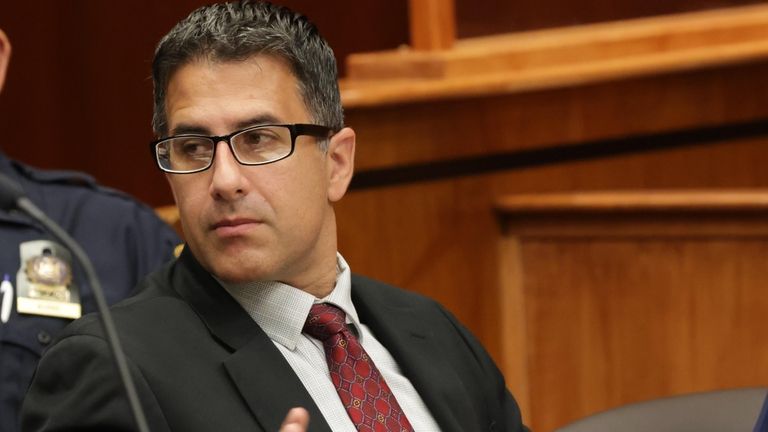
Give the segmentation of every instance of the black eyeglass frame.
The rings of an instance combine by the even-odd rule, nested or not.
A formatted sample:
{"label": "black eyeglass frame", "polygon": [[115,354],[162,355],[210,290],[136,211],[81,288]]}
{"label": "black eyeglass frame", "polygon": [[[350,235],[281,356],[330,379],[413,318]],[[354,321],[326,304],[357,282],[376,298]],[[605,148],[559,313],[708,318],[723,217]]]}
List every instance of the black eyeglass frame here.
{"label": "black eyeglass frame", "polygon": [[[231,133],[223,136],[210,136],[198,134],[186,134],[176,135],[154,140],[149,145],[150,151],[155,162],[159,169],[165,172],[173,174],[191,174],[207,170],[213,165],[217,144],[222,141],[226,142],[236,161],[240,164],[246,166],[251,166],[264,165],[280,161],[289,157],[293,154],[297,137],[302,136],[311,136],[316,138],[327,139],[331,138],[336,132],[332,129],[325,126],[314,124],[299,124],[264,124],[251,126]],[[289,153],[282,157],[276,159],[263,162],[244,162],[239,159],[232,145],[231,138],[239,134],[252,130],[266,127],[284,127],[290,130],[291,138],[291,148]],[[214,143],[210,161],[205,167],[189,171],[178,171],[166,169],[161,165],[157,151],[158,145],[166,141],[183,137],[211,139]]]}

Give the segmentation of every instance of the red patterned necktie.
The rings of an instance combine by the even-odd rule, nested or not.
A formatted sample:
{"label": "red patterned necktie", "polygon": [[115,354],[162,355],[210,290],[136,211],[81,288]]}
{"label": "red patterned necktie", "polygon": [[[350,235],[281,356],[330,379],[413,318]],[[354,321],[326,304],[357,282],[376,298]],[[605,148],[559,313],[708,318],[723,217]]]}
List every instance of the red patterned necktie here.
{"label": "red patterned necktie", "polygon": [[323,303],[313,305],[303,331],[323,342],[332,381],[347,412],[358,431],[412,432],[413,429],[384,379],[355,336],[350,331],[345,321],[345,312],[330,304]]}

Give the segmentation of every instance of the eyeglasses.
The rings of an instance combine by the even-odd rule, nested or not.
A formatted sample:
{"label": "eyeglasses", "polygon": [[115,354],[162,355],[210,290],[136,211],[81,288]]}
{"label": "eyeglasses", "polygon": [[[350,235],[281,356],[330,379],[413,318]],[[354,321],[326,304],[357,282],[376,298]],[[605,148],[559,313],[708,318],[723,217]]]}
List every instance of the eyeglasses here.
{"label": "eyeglasses", "polygon": [[213,164],[217,142],[226,141],[236,160],[243,165],[262,165],[272,163],[289,157],[294,151],[296,138],[303,135],[327,139],[333,135],[333,130],[327,127],[313,124],[276,124],[274,125],[260,125],[236,131],[224,136],[186,135],[173,136],[150,142],[150,149],[159,169],[169,173],[182,174],[199,172],[207,169]]}

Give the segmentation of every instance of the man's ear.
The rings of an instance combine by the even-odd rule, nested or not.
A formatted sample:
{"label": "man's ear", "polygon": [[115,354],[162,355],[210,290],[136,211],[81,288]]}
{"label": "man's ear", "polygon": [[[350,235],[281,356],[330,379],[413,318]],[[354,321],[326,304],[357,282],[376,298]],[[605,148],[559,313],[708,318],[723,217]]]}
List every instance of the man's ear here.
{"label": "man's ear", "polygon": [[354,169],[354,158],[356,138],[355,132],[350,128],[346,127],[336,133],[329,141],[326,160],[328,165],[328,198],[330,202],[335,202],[341,199],[344,195],[348,187],[352,177]]}
{"label": "man's ear", "polygon": [[11,52],[11,47],[10,42],[5,33],[0,28],[0,90],[1,92],[4,83],[7,69],[10,58]]}

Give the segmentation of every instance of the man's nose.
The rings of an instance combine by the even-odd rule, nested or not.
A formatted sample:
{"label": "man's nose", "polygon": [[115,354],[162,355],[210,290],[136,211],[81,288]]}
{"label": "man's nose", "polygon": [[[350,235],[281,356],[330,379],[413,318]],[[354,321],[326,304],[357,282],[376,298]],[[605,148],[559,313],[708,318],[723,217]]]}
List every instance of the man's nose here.
{"label": "man's nose", "polygon": [[214,159],[211,167],[212,173],[211,186],[211,193],[215,198],[227,200],[233,200],[246,193],[246,180],[241,171],[243,167],[236,159],[230,147],[227,142],[222,140],[215,144],[216,148]]}

